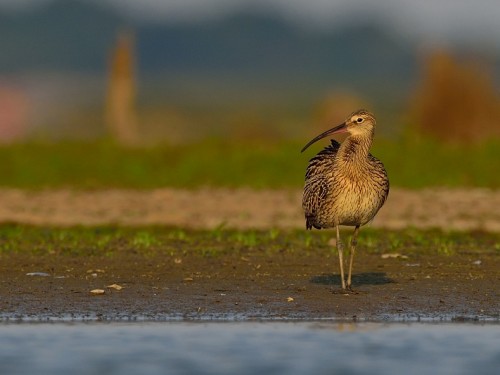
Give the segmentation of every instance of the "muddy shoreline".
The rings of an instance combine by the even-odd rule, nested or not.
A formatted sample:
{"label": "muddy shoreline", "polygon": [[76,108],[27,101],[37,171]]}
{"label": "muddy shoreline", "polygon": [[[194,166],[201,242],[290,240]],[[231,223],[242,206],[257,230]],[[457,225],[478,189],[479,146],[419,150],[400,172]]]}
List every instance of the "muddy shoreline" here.
{"label": "muddy shoreline", "polygon": [[[347,294],[341,291],[336,259],[313,256],[287,255],[266,256],[257,254],[247,254],[243,256],[224,256],[212,258],[189,256],[182,259],[128,257],[117,259],[94,257],[90,259],[59,257],[32,257],[13,255],[1,258],[0,297],[0,321],[169,320],[227,320],[314,319],[388,321],[500,321],[500,276],[498,255],[493,254],[425,257],[407,260],[397,259],[383,259],[378,255],[362,254],[357,258],[353,281],[355,292]],[[48,276],[27,276],[34,272],[45,272]],[[94,289],[104,289],[103,295],[92,295]],[[119,290],[108,287],[114,284],[124,287]]]}
{"label": "muddy shoreline", "polygon": [[[353,281],[356,293],[341,293],[338,272],[338,259],[335,253],[266,252],[260,248],[243,253],[208,256],[113,256],[65,256],[56,254],[39,256],[4,252],[0,256],[0,321],[160,320],[221,320],[316,319],[398,321],[415,320],[459,321],[466,320],[500,322],[500,254],[494,249],[486,253],[464,251],[454,255],[415,255],[408,258],[383,258],[378,254],[357,253]],[[209,229],[222,225],[238,229],[303,228],[304,224],[300,205],[300,191],[263,191],[222,189],[131,191],[116,190],[102,191],[25,191],[2,188],[0,196],[0,222],[50,226],[101,225],[167,225],[182,228]],[[434,190],[412,191],[393,189],[390,198],[373,223],[373,227],[395,229],[409,227],[500,232],[500,192],[483,189],[467,190]],[[90,294],[95,289],[105,290],[103,295]],[[113,284],[122,285],[121,291],[107,287]]]}

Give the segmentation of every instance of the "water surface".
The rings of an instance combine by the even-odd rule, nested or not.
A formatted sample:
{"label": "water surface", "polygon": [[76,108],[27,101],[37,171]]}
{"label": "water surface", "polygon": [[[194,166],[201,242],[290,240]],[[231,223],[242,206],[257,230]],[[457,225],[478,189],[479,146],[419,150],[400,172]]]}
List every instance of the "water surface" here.
{"label": "water surface", "polygon": [[72,374],[240,374],[434,374],[497,374],[500,367],[500,324],[449,323],[443,324],[417,323],[406,324],[314,322],[287,323],[283,322],[241,322],[207,323],[179,322],[157,323],[116,323],[9,323],[0,325],[0,374],[49,374],[53,375]]}

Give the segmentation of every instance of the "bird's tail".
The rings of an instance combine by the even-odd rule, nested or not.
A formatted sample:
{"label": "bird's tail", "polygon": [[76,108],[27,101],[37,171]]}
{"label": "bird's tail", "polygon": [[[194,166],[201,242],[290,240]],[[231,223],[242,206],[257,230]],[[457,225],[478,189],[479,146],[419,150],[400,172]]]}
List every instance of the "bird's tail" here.
{"label": "bird's tail", "polygon": [[306,228],[307,230],[311,230],[314,227],[318,229],[314,224],[314,216],[310,215],[306,215],[305,217],[306,221]]}

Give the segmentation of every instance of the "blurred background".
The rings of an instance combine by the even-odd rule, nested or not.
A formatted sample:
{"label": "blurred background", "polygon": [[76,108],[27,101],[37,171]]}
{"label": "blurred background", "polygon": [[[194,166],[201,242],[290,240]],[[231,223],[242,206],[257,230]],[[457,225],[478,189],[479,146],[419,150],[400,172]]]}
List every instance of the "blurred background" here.
{"label": "blurred background", "polygon": [[351,111],[363,107],[374,112],[379,120],[373,153],[384,161],[394,185],[413,188],[428,186],[500,186],[500,43],[499,2],[492,0],[436,0],[431,3],[402,0],[166,0],[0,0],[0,158],[0,185],[26,187],[63,186],[100,187],[115,186],[136,187],[216,185],[266,187],[302,186],[304,168],[310,156],[297,152],[309,138],[343,120]]}

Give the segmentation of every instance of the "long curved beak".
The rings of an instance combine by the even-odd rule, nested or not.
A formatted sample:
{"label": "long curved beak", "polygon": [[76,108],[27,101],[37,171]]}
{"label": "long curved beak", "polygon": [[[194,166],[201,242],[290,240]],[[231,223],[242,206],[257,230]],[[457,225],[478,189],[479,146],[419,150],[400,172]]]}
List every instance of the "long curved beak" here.
{"label": "long curved beak", "polygon": [[301,152],[303,152],[310,146],[314,143],[321,139],[333,134],[342,133],[347,131],[347,123],[345,122],[341,124],[329,130],[328,130],[321,134],[317,136],[309,142],[302,148]]}

